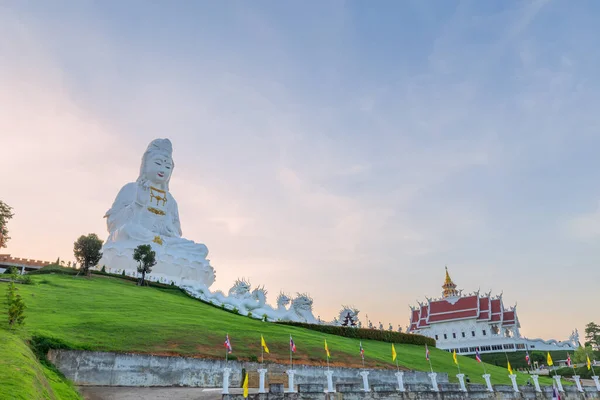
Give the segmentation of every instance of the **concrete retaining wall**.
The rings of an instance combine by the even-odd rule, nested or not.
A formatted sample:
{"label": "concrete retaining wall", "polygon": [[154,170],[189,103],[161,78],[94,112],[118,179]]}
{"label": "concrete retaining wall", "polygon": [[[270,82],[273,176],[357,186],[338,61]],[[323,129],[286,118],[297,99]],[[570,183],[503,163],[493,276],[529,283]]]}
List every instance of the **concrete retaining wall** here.
{"label": "concrete retaining wall", "polygon": [[[463,399],[486,400],[518,400],[525,399],[552,400],[552,387],[544,387],[542,393],[536,393],[532,387],[523,386],[519,388],[520,392],[516,393],[511,386],[498,385],[494,387],[495,392],[486,392],[484,385],[470,385],[466,393],[458,390],[458,385],[447,384],[444,391],[436,392],[429,390],[401,392],[391,390],[384,387],[380,389],[374,384],[371,392],[355,391],[341,391],[342,387],[338,384],[336,393],[323,393],[324,385],[298,385],[298,393],[281,393],[281,386],[266,394],[250,394],[247,399],[254,400],[298,400],[302,399],[321,400],[381,400],[385,399],[402,400],[453,400]],[[599,398],[599,394],[595,387],[587,387],[585,393],[578,393],[574,387],[568,387],[561,395],[561,400],[572,400],[595,399]],[[244,400],[243,395],[239,394],[222,395],[222,400]]]}
{"label": "concrete retaining wall", "polygon": [[[48,354],[48,358],[64,375],[78,385],[107,386],[164,386],[221,387],[225,361],[180,357],[155,356],[142,354],[130,354],[65,350],[51,350]],[[325,381],[325,367],[295,365],[295,384],[305,384]],[[241,387],[242,370],[256,371],[262,364],[247,362],[229,361],[227,365],[232,371],[230,382],[231,387]],[[359,384],[363,380],[358,374],[360,370],[349,368],[331,368],[334,372],[334,383],[339,384],[346,383]],[[395,370],[378,370],[370,375],[370,383],[376,385],[392,385],[396,383]],[[430,381],[426,373],[418,371],[405,371],[404,380],[407,386],[417,386],[429,385]],[[270,377],[282,379],[287,366],[279,364],[266,364]],[[438,376],[438,382],[442,384],[449,382],[447,374],[441,372]]]}

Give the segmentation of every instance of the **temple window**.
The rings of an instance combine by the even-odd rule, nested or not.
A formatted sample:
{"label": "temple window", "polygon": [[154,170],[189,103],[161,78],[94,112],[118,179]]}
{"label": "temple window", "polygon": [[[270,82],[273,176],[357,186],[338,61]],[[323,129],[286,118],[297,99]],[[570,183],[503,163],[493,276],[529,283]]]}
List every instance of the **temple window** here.
{"label": "temple window", "polygon": [[444,339],[447,339],[447,334],[444,334]]}
{"label": "temple window", "polygon": [[482,333],[485,337],[486,335],[486,330],[484,330],[486,329],[482,330]]}
{"label": "temple window", "polygon": [[456,339],[456,333],[454,333],[452,334],[454,339]]}
{"label": "temple window", "polygon": [[440,339],[439,338],[437,334],[435,336],[436,341]]}
{"label": "temple window", "polygon": [[461,333],[463,338],[465,338],[466,337],[465,332],[463,332]]}
{"label": "temple window", "polygon": [[472,337],[475,337],[476,333],[475,335],[475,331],[470,332],[472,333]]}

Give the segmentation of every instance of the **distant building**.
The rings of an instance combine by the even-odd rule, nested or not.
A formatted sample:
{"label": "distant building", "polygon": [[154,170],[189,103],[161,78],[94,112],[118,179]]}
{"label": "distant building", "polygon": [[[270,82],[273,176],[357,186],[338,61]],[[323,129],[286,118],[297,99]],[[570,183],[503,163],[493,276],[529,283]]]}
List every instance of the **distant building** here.
{"label": "distant building", "polygon": [[579,346],[579,336],[576,329],[568,340],[559,342],[555,340],[530,339],[520,336],[520,323],[517,314],[516,305],[505,309],[502,294],[492,297],[491,293],[481,294],[477,291],[464,296],[461,290],[457,290],[457,286],[452,280],[446,267],[446,275],[441,298],[435,299],[427,298],[427,303],[419,303],[418,307],[411,306],[409,332],[424,335],[435,339],[437,348],[449,351],[455,350],[460,354],[474,354],[479,347],[479,353],[508,352],[531,350],[553,351],[558,350],[573,350]]}
{"label": "distant building", "polygon": [[18,268],[21,274],[22,274],[28,271],[35,270],[39,269],[50,264],[50,262],[30,259],[18,258],[11,257],[11,254],[0,254],[0,273],[3,273],[7,268],[13,267]]}

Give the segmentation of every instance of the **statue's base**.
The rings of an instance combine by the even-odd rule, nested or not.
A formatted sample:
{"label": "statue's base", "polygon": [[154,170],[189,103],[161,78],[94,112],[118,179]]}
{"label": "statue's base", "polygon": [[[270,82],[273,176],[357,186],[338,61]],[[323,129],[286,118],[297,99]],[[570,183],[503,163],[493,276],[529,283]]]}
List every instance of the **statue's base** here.
{"label": "statue's base", "polygon": [[[171,255],[159,249],[155,249],[157,264],[153,267],[151,273],[147,274],[147,278],[153,281],[180,286],[184,281],[197,283],[202,285],[207,288],[211,286],[215,279],[214,269],[210,265],[209,260],[189,260],[183,257],[179,257]],[[106,267],[106,272],[115,273],[121,273],[125,270],[125,274],[129,276],[137,276],[137,270],[138,264],[133,258],[133,248],[119,248],[115,246],[111,247],[105,246],[102,250],[103,256],[98,264],[98,268]]]}

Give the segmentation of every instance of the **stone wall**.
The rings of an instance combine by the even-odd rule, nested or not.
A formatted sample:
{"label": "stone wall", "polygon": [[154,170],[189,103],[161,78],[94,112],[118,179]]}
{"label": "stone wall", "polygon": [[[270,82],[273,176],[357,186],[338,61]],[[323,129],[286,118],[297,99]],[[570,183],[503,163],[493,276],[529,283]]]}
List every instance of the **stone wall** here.
{"label": "stone wall", "polygon": [[[111,386],[180,386],[203,387],[221,387],[225,361],[180,357],[157,356],[142,354],[132,354],[63,350],[50,350],[48,357],[64,375],[78,385]],[[249,372],[250,378],[257,383],[256,370],[261,367],[259,363],[230,361],[226,365],[233,370],[230,380],[231,387],[241,387],[242,369]],[[325,380],[325,367],[294,365],[296,371],[295,384],[306,384]],[[358,369],[346,368],[331,368],[334,372],[335,383],[357,383],[362,381]],[[285,371],[289,366],[278,364],[266,364],[269,371],[267,378],[269,383],[280,383],[287,382]],[[389,385],[396,383],[395,370],[378,370],[370,377],[372,384]],[[407,385],[428,385],[429,379],[426,373],[418,371],[405,371],[404,380]],[[440,373],[437,381],[443,384],[448,382],[448,374]]]}
{"label": "stone wall", "polygon": [[45,266],[50,265],[50,262],[46,261],[13,257],[9,254],[0,254],[0,265],[6,268],[12,266],[37,268],[41,268]]}
{"label": "stone wall", "polygon": [[[336,394],[324,394],[326,379],[324,372],[326,368],[314,366],[294,365],[297,393],[283,393],[287,386],[286,365],[276,364],[265,364],[269,371],[267,375],[267,384],[271,393],[263,394],[251,393],[249,399],[261,400],[332,399],[341,400],[410,399],[438,400],[447,399],[481,399],[485,400],[516,399],[552,399],[552,387],[542,385],[542,393],[536,393],[533,386],[521,386],[518,394],[509,385],[496,385],[493,392],[486,391],[486,386],[479,384],[468,384],[468,392],[460,392],[458,384],[448,383],[448,374],[438,373],[439,392],[433,392],[427,373],[418,371],[404,371],[405,392],[397,392],[395,370],[371,370],[369,377],[371,392],[362,391],[362,379],[358,374],[360,370],[349,368],[333,368]],[[258,363],[217,360],[116,353],[63,350],[50,350],[48,357],[64,375],[78,385],[143,387],[150,386],[181,386],[215,388],[222,387],[223,367],[231,368],[230,386],[236,393],[240,392],[242,373],[244,369],[249,373],[250,386],[257,388],[256,370],[262,366]],[[600,395],[595,387],[585,386],[585,393],[578,393],[576,387],[565,385],[565,392],[560,394],[562,400],[587,399],[599,399]],[[223,395],[223,400],[242,400],[242,394]]]}

